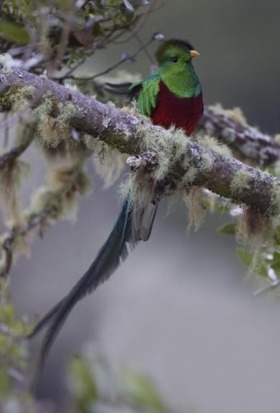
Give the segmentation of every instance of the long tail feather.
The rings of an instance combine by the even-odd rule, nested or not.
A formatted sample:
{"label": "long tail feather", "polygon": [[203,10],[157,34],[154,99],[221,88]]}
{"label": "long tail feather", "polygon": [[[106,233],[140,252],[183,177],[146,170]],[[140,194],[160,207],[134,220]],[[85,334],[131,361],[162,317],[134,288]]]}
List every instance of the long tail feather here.
{"label": "long tail feather", "polygon": [[120,95],[129,96],[130,92],[130,88],[132,83],[130,82],[123,83],[119,84],[114,84],[106,82],[103,87],[105,91],[109,92],[111,94],[116,95]]}
{"label": "long tail feather", "polygon": [[66,297],[65,297],[57,303],[50,311],[41,318],[28,336],[29,339],[31,339],[37,335],[48,323],[55,315],[60,309],[61,308]]}
{"label": "long tail feather", "polygon": [[132,238],[135,240],[139,240],[146,241],[149,239],[153,225],[157,209],[158,203],[156,202],[150,202],[147,206],[143,207],[139,207],[133,210],[132,218]]}
{"label": "long tail feather", "polygon": [[139,82],[134,84],[130,82],[125,82],[127,83],[115,84],[109,83],[105,83],[103,87],[105,91],[106,91],[113,95],[120,96],[125,96],[130,100],[136,98],[142,87],[142,82]]}
{"label": "long tail feather", "polygon": [[127,242],[133,249],[138,241],[149,239],[157,208],[157,204],[152,204],[145,208],[141,208],[137,210],[136,217],[133,217],[134,213],[131,208],[129,199],[126,199],[121,210],[117,220],[108,238],[100,250],[96,258],[87,271],[65,297],[56,304],[37,324],[28,338],[32,338],[40,332],[45,326],[49,324],[49,326],[44,337],[37,366],[37,372],[40,373],[44,365],[45,360],[54,341],[69,314],[78,301],[98,287],[102,283],[107,280],[119,265],[128,255]]}

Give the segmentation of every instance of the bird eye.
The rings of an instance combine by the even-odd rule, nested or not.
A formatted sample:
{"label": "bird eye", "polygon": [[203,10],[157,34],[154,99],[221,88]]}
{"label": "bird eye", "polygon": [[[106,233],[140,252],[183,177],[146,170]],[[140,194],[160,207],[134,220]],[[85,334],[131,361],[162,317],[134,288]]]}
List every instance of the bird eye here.
{"label": "bird eye", "polygon": [[170,61],[171,59],[171,62],[176,63],[178,61],[178,57],[176,56],[172,56],[174,57],[171,57]]}

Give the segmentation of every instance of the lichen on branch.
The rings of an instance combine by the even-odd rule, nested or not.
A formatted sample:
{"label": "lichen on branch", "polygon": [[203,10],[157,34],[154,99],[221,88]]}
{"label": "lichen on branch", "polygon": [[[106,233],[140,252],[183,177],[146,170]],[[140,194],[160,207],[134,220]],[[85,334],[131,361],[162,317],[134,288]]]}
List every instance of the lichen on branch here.
{"label": "lichen on branch", "polygon": [[[175,175],[176,179],[184,181],[186,186],[190,184],[203,186],[224,197],[229,198],[238,203],[243,203],[260,211],[267,214],[275,210],[272,200],[278,197],[278,182],[275,177],[248,166],[232,157],[219,155],[214,145],[212,150],[198,143],[186,138],[181,131],[167,130],[153,125],[147,120],[116,108],[112,105],[107,105],[73,90],[57,84],[45,78],[24,72],[19,77],[16,71],[1,74],[1,97],[9,96],[10,90],[15,86],[24,88],[32,86],[36,90],[37,98],[30,101],[35,111],[35,119],[40,112],[39,120],[40,124],[43,115],[42,109],[46,103],[47,96],[51,97],[55,110],[48,108],[45,116],[50,116],[51,129],[60,128],[62,124],[79,131],[81,136],[86,135],[84,142],[90,149],[92,139],[102,141],[112,148],[131,155],[135,155],[146,149],[156,150],[158,158],[157,179],[161,179],[164,174]],[[239,185],[235,191],[237,177],[242,174],[248,178],[244,185],[239,178]],[[276,142],[263,136],[263,142],[278,148]],[[236,125],[232,119],[228,120],[239,134],[240,125]],[[71,143],[71,133],[64,133],[64,138]],[[221,115],[212,113],[212,118],[218,120]],[[226,119],[225,114],[222,119]]]}
{"label": "lichen on branch", "polygon": [[[120,110],[112,104],[104,104],[71,88],[65,87],[40,76],[17,70],[0,71],[0,97],[6,104],[2,109],[13,107],[13,91],[26,100],[27,116],[31,117],[34,127],[34,135],[46,152],[58,153],[62,156],[84,153],[89,156],[96,146],[96,142],[102,142],[113,150],[130,156],[130,163],[135,166],[125,190],[135,194],[133,198],[134,202],[143,202],[153,196],[160,198],[180,191],[182,195],[194,188],[204,188],[234,203],[247,206],[251,210],[264,216],[266,220],[276,222],[279,216],[280,184],[276,177],[260,170],[247,165],[233,157],[227,147],[220,143],[223,138],[228,143],[228,134],[223,131],[230,125],[231,144],[234,142],[234,150],[262,164],[274,161],[278,158],[280,147],[272,138],[248,126],[243,119],[235,118],[232,114],[206,108],[200,133],[192,139],[186,137],[182,131],[172,128],[168,130],[151,124],[150,120],[127,110]],[[206,134],[203,129],[211,130],[212,134],[217,134],[219,141]],[[264,157],[264,153],[274,154],[270,157]],[[255,155],[258,146],[259,156]],[[154,156],[146,157],[148,152]],[[24,114],[23,107],[21,103],[20,108]],[[37,213],[44,218],[44,213]],[[35,92],[30,96],[31,89]],[[249,150],[250,144],[254,150]]]}

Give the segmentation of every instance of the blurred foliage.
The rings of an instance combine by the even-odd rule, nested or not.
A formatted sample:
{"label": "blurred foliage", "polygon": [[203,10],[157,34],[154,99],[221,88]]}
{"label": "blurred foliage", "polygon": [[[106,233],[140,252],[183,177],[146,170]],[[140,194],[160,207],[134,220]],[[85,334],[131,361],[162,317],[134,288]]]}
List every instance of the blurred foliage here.
{"label": "blurred foliage", "polygon": [[27,370],[29,359],[27,343],[24,337],[30,331],[31,327],[30,323],[23,319],[19,319],[11,302],[11,298],[7,290],[7,284],[3,279],[0,284],[0,411],[4,413],[9,412],[25,413],[35,411],[34,407],[35,405],[31,395],[27,389]]}
{"label": "blurred foliage", "polygon": [[0,5],[0,53],[9,51],[13,56],[24,60],[28,69],[41,72],[45,69],[52,70],[59,70],[65,68],[72,68],[82,63],[98,49],[106,47],[111,42],[115,41],[126,32],[129,28],[134,27],[146,12],[145,6],[150,5],[148,0],[138,0],[130,1],[126,0],[88,1],[82,1],[56,0],[52,2],[29,0],[4,0]]}
{"label": "blurred foliage", "polygon": [[[112,369],[108,361],[104,357],[96,356],[92,357],[84,356],[80,358],[75,357],[70,360],[67,376],[68,385],[70,393],[67,412],[101,413],[108,409],[115,411],[123,411],[155,413],[166,413],[170,410],[151,380],[134,370],[127,369],[117,374]],[[32,330],[31,322],[17,316],[7,289],[7,283],[2,280],[0,285],[0,413],[31,413],[41,411],[48,413],[53,411],[47,401],[35,401],[30,391],[31,378],[29,376],[30,364],[34,364],[34,356],[29,351],[28,341],[24,337]]]}
{"label": "blurred foliage", "polygon": [[8,41],[13,42],[20,44],[27,44],[30,40],[28,32],[25,28],[15,23],[14,23],[7,21],[3,21],[1,22],[0,23],[0,32],[3,37],[4,38]]}
{"label": "blurred foliage", "polygon": [[156,413],[167,413],[171,411],[166,403],[161,396],[152,380],[134,370],[128,369],[116,373],[105,358],[99,357],[90,358],[86,357],[80,358],[74,358],[70,361],[69,368],[69,385],[71,390],[73,405],[80,411],[84,413],[101,413],[109,410],[118,412],[122,411]]}
{"label": "blurred foliage", "polygon": [[[252,294],[257,295],[276,287],[280,284],[280,228],[277,224],[272,230],[267,238],[263,240],[258,244],[254,245],[254,249],[249,243],[242,245],[242,244],[236,248],[236,254],[240,262],[247,268],[248,272],[261,277],[266,284]],[[238,222],[235,220],[223,225],[217,229],[218,232],[225,235],[236,235],[238,228]],[[242,214],[242,209],[238,212],[239,218]]]}

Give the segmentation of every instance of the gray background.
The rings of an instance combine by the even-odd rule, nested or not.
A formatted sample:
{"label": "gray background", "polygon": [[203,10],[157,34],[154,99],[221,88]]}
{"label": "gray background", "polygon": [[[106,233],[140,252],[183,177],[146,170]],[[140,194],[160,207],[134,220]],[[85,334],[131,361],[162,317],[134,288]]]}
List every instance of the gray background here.
{"label": "gray background", "polygon": [[[130,365],[154,377],[163,393],[174,406],[186,411],[202,413],[279,412],[279,346],[280,342],[279,319],[280,305],[269,295],[256,300],[249,296],[255,286],[235,257],[235,241],[229,237],[216,234],[216,227],[229,219],[225,216],[208,215],[207,222],[199,232],[186,236],[187,219],[184,207],[180,205],[172,215],[166,217],[166,206],[163,201],[149,242],[141,244],[110,280],[92,296],[80,303],[70,316],[51,353],[39,393],[41,397],[64,398],[65,392],[62,382],[64,364],[70,353],[78,353],[91,346],[104,354],[118,367]],[[239,0],[171,0],[150,17],[141,35],[145,42],[155,31],[161,31],[167,36],[190,40],[201,54],[201,58],[195,60],[195,66],[201,80],[206,104],[222,103],[226,107],[241,106],[250,123],[271,134],[279,132],[279,112],[280,32],[279,25],[280,5],[279,1]],[[97,177],[94,192],[82,201],[75,224],[59,222],[49,230],[43,240],[33,238],[31,259],[20,258],[12,272],[12,291],[19,314],[42,314],[60,299],[88,267],[112,227],[119,208],[116,186],[105,191]],[[90,63],[91,69],[98,72],[119,59],[121,51],[134,51],[136,42],[100,51]],[[29,154],[35,165],[34,172],[24,190],[24,198],[27,205],[29,194],[43,179],[42,159],[32,150]],[[126,70],[146,76],[149,72],[149,63],[143,54],[136,64],[126,65]]]}

